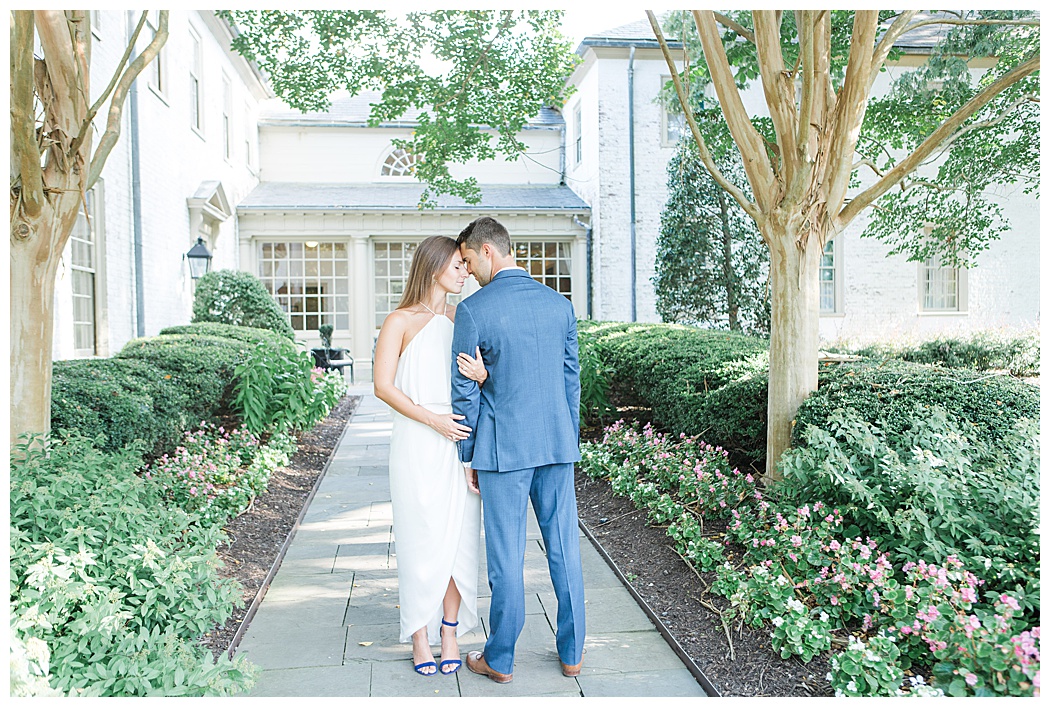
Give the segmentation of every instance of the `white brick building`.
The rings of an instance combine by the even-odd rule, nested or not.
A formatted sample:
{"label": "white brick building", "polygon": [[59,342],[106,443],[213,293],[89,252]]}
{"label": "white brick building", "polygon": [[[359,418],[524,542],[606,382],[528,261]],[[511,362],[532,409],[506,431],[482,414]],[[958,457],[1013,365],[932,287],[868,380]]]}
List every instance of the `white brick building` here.
{"label": "white brick building", "polygon": [[[569,80],[578,90],[565,104],[568,152],[567,182],[592,208],[594,318],[601,319],[659,321],[652,282],[661,212],[667,199],[666,170],[677,136],[675,120],[656,97],[670,73],[647,20],[642,20],[585,38],[576,52],[584,59]],[[860,341],[889,336],[929,336],[934,333],[993,328],[1023,329],[1039,325],[1039,201],[1016,190],[1003,192],[999,198],[1012,229],[977,258],[977,267],[968,271],[926,266],[898,256],[887,257],[889,248],[876,240],[859,238],[867,222],[864,214],[830,244],[824,259],[820,332],[825,340],[847,338]],[[877,79],[874,93],[885,92],[898,74],[924,62],[932,37],[909,33],[898,44],[906,54]],[[742,95],[751,114],[765,114],[761,86],[756,84]],[[633,289],[631,263],[632,175],[633,179],[635,262]],[[633,129],[633,163],[630,138]],[[975,68],[987,66],[975,60]]]}
{"label": "white brick building", "polygon": [[[680,128],[656,97],[669,73],[646,20],[587,37],[577,50],[583,60],[570,79],[577,90],[560,112],[546,108],[520,133],[527,152],[517,159],[452,166],[453,176],[476,176],[483,195],[479,206],[443,196],[432,211],[416,208],[422,188],[409,174],[411,157],[395,150],[390,140],[410,136],[414,115],[373,128],[366,125],[371,96],[336,96],[328,112],[300,114],[273,98],[256,69],[228,49],[232,30],[211,12],[172,11],[158,79],[155,66],[137,81],[137,95],[128,98],[121,137],[92,196],[92,229],[84,223],[67,251],[56,289],[56,358],[111,355],[131,339],[191,319],[192,283],[183,255],[201,235],[214,256],[213,268],[241,268],[259,276],[288,314],[300,338],[308,347],[318,344],[317,326],[332,323],[336,345],[348,348],[357,361],[355,373],[366,379],[375,335],[386,314],[396,306],[415,244],[434,233],[454,236],[471,220],[485,213],[503,221],[515,242],[521,265],[572,300],[578,314],[599,319],[658,321],[652,283],[661,210],[666,200],[666,170]],[[1038,203],[1027,196],[1001,195],[1013,229],[978,259],[979,267],[968,272],[932,269],[887,256],[885,245],[860,237],[864,216],[832,242],[826,260],[821,336],[866,339],[882,336],[997,327],[1023,328],[1039,324]],[[92,56],[93,92],[102,90],[128,39],[130,17],[123,11],[93,11],[96,35]],[[753,110],[761,108],[760,88],[744,95]],[[901,65],[922,61],[921,47],[913,47]],[[878,79],[883,91],[900,66]]]}
{"label": "white brick building", "polygon": [[[238,268],[237,227],[231,211],[258,183],[257,114],[260,101],[272,95],[258,71],[230,49],[231,29],[211,11],[170,11],[169,36],[158,61],[151,63],[139,77],[125,103],[120,138],[109,157],[98,184],[88,196],[90,218],[82,218],[66,250],[56,282],[55,359],[111,355],[136,336],[157,334],[164,327],[189,322],[192,304],[192,282],[184,255],[201,236],[214,257],[213,268]],[[91,11],[92,32],[91,75],[92,100],[103,92],[126,46],[140,14],[116,10]],[[154,11],[137,45],[139,50],[146,46],[158,21]]]}

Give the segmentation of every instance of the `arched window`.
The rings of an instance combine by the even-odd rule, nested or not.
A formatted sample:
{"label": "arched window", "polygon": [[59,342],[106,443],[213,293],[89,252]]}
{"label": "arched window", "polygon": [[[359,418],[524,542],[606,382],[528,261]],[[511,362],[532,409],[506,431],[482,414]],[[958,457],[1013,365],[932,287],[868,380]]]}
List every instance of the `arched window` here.
{"label": "arched window", "polygon": [[418,160],[417,156],[403,149],[397,148],[386,159],[382,165],[381,176],[386,177],[409,177],[414,176],[415,170],[415,166]]}

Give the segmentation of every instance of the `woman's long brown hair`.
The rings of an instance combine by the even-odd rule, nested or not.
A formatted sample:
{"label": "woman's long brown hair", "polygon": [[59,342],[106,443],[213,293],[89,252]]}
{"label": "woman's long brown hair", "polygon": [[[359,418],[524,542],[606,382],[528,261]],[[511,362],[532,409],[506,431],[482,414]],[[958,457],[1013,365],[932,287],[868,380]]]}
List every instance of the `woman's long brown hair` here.
{"label": "woman's long brown hair", "polygon": [[405,287],[398,309],[408,308],[423,301],[435,283],[434,277],[447,267],[458,248],[456,240],[445,236],[431,236],[424,240],[417,248],[413,257]]}

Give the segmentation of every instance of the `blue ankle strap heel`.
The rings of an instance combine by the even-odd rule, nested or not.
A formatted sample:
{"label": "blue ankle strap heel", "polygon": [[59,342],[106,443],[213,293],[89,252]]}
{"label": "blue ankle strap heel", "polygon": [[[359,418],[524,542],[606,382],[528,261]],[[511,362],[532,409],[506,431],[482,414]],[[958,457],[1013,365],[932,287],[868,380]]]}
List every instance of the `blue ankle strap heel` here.
{"label": "blue ankle strap heel", "polygon": [[[457,659],[458,660],[441,660],[439,669],[443,675],[451,675],[458,671],[462,665],[462,661]],[[442,618],[442,631],[444,626],[454,627],[458,626],[458,622],[449,622]],[[447,664],[455,667],[447,671],[443,669]]]}

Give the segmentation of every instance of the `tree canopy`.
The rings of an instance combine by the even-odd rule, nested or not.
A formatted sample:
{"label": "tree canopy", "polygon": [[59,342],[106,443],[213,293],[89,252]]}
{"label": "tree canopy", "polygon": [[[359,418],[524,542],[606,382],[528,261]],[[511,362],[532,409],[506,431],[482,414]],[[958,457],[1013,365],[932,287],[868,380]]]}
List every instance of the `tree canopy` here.
{"label": "tree canopy", "polygon": [[267,75],[276,94],[294,108],[307,112],[327,109],[331,93],[343,89],[354,95],[366,90],[380,91],[380,101],[371,105],[370,125],[399,120],[410,110],[418,111],[411,138],[394,140],[394,144],[418,156],[414,173],[425,185],[422,202],[431,205],[433,194],[450,193],[476,204],[480,196],[475,178],[454,179],[448,170],[449,163],[493,159],[499,154],[514,160],[526,149],[517,133],[545,106],[561,107],[571,90],[565,82],[578,59],[560,30],[562,10],[441,10],[398,15],[383,11],[329,10],[231,10],[218,12],[240,31],[232,46],[245,57],[256,62]]}
{"label": "tree canopy", "polygon": [[[690,18],[673,13],[667,24],[684,43],[690,81],[684,84],[654,13],[647,12],[704,166],[755,222],[770,255],[771,322],[767,457],[767,479],[780,477],[776,465],[790,442],[792,420],[805,397],[816,389],[819,314],[818,261],[826,245],[871,206],[866,235],[883,239],[893,251],[918,260],[937,253],[948,264],[967,262],[1002,232],[1001,212],[991,188],[1015,185],[1032,192],[1037,179],[1039,20],[1023,11],[897,11],[763,10],[722,12],[693,10]],[[718,143],[709,144],[691,109],[691,93],[716,101],[745,173],[749,194],[719,170]],[[939,36],[938,46],[913,76],[886,94],[873,90],[888,61],[898,56],[898,41],[916,31]],[[761,118],[740,93],[754,81],[762,87]],[[989,69],[975,72],[971,59],[983,59]]]}

